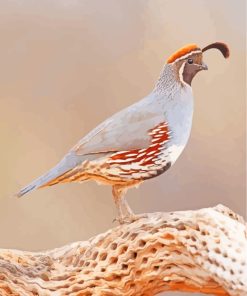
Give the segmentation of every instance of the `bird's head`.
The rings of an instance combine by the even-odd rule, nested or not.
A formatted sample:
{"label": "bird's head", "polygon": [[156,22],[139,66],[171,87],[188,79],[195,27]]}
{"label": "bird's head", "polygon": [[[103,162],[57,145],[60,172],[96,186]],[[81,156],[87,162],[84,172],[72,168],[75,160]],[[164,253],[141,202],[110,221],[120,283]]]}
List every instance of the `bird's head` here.
{"label": "bird's head", "polygon": [[191,85],[192,80],[197,73],[202,70],[206,70],[208,69],[207,65],[203,61],[203,53],[208,50],[214,48],[219,50],[225,58],[229,58],[229,50],[228,46],[224,43],[220,42],[215,42],[201,49],[195,44],[190,44],[180,49],[170,56],[167,61],[167,64],[172,66],[176,74],[177,79],[183,83],[187,83],[187,84]]}

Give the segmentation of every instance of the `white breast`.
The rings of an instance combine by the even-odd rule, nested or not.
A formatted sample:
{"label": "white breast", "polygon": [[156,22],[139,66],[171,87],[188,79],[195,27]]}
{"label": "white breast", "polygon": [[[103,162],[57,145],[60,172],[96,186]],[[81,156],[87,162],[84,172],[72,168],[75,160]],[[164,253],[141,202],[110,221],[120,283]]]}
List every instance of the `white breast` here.
{"label": "white breast", "polygon": [[170,156],[171,163],[173,164],[181,154],[189,138],[191,130],[193,114],[193,96],[191,87],[187,84],[179,93],[177,97],[167,103],[170,106],[167,106],[165,116],[169,125],[169,128],[171,132],[171,139],[167,145],[167,151]]}

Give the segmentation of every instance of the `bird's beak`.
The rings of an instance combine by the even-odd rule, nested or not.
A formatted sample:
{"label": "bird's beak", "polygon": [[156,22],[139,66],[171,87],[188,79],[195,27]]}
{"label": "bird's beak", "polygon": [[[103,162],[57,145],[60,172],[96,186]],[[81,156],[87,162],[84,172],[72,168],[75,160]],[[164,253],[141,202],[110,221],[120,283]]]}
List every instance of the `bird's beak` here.
{"label": "bird's beak", "polygon": [[208,70],[208,67],[203,61],[200,67],[201,67],[201,70]]}

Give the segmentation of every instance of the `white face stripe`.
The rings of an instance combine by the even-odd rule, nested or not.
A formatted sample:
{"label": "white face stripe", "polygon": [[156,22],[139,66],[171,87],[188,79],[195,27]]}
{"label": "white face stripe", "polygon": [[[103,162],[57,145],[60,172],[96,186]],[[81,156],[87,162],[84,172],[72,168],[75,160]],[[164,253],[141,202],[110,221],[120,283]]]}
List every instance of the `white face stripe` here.
{"label": "white face stripe", "polygon": [[180,60],[184,59],[188,57],[193,54],[202,53],[202,51],[200,50],[194,50],[196,51],[191,51],[191,52],[178,58],[173,62],[170,64],[173,64]]}
{"label": "white face stripe", "polygon": [[185,81],[183,79],[183,73],[185,65],[187,61],[184,61],[179,70],[179,78],[182,83],[185,84]]}

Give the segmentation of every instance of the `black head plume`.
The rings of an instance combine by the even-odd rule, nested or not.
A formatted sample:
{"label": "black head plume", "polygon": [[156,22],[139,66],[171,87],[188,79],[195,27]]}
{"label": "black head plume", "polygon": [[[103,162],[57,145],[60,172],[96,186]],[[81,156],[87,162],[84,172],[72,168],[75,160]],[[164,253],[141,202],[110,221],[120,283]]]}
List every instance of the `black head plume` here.
{"label": "black head plume", "polygon": [[204,52],[210,49],[213,49],[214,48],[219,50],[225,58],[228,58],[230,54],[229,48],[228,47],[225,43],[221,42],[217,42],[210,44],[202,49],[202,52]]}

